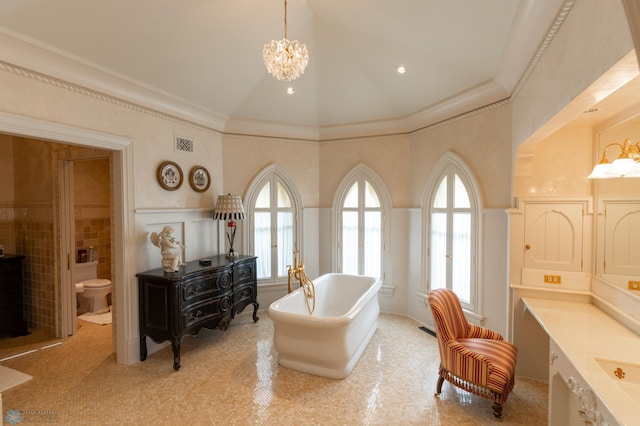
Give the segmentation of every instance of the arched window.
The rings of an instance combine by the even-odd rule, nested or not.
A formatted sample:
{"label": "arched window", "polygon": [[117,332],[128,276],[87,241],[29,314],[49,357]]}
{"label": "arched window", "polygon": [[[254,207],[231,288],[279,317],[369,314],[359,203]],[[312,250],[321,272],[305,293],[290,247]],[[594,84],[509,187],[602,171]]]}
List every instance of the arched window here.
{"label": "arched window", "polygon": [[275,283],[287,277],[287,265],[293,265],[293,251],[301,247],[300,236],[301,221],[300,208],[300,197],[289,179],[277,166],[271,165],[259,174],[250,186],[247,197],[249,229],[248,228],[249,249],[257,258],[257,278],[260,283]]}
{"label": "arched window", "polygon": [[362,165],[355,168],[343,181],[339,187],[334,203],[334,210],[336,214],[337,255],[336,262],[338,271],[343,273],[373,276],[385,279],[387,225],[388,211],[390,204],[390,198],[380,178],[372,170]]}
{"label": "arched window", "polygon": [[426,274],[428,291],[439,288],[450,288],[457,294],[463,306],[469,310],[475,311],[477,288],[477,265],[476,258],[478,239],[478,201],[475,186],[461,159],[449,152],[435,169],[434,178],[428,188],[426,220],[427,228],[425,240],[427,244]]}

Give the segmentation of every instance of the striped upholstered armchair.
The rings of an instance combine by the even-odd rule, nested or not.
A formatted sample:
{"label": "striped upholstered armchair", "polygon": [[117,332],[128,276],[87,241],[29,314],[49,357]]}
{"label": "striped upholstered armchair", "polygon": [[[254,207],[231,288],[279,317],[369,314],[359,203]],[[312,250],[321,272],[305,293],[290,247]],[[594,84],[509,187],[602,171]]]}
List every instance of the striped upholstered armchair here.
{"label": "striped upholstered armchair", "polygon": [[489,329],[469,323],[464,316],[457,294],[448,289],[436,289],[429,293],[428,298],[433,316],[441,358],[436,396],[440,395],[444,379],[455,386],[474,394],[493,401],[492,407],[494,416],[501,419],[502,405],[506,402],[509,392],[513,389],[517,352],[517,346],[503,340],[500,334]]}

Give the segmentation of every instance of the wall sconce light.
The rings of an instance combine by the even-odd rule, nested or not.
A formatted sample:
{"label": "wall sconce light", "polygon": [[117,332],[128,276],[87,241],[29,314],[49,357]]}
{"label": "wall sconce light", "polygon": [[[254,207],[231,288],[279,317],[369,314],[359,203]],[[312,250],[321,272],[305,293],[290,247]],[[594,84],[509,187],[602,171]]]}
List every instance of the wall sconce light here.
{"label": "wall sconce light", "polygon": [[[608,144],[604,149],[600,162],[596,165],[591,173],[588,177],[590,179],[623,178],[640,178],[640,142],[632,144],[627,137],[623,144],[617,143]],[[606,150],[612,146],[616,146],[620,148],[621,152],[617,159],[610,163],[606,156]]]}
{"label": "wall sconce light", "polygon": [[213,220],[226,220],[228,229],[226,233],[230,246],[230,248],[226,255],[229,260],[238,257],[238,253],[233,248],[235,238],[237,221],[245,219],[245,215],[241,196],[228,194],[218,196],[217,203],[214,211]]}

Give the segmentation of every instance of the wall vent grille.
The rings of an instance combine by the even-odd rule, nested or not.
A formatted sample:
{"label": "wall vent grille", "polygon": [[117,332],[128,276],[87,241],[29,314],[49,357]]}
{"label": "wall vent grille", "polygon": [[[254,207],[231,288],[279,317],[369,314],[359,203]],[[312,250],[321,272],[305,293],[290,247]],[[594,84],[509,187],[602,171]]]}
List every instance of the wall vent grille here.
{"label": "wall vent grille", "polygon": [[193,145],[194,145],[193,141],[185,138],[180,137],[176,137],[175,140],[175,149],[178,151],[193,152]]}

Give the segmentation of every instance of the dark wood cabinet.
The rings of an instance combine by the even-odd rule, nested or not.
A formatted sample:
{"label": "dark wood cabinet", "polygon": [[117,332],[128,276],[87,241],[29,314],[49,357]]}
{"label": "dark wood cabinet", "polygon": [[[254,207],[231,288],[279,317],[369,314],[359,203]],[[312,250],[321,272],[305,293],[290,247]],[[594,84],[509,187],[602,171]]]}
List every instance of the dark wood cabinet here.
{"label": "dark wood cabinet", "polygon": [[147,356],[146,336],[158,343],[171,340],[174,359],[174,370],[180,369],[180,348],[183,337],[187,334],[196,335],[201,328],[226,330],[231,320],[250,304],[254,306],[253,317],[254,322],[258,320],[257,313],[259,306],[257,299],[256,256],[240,256],[234,259],[228,259],[223,255],[211,257],[211,265],[204,265],[197,261],[188,262],[176,272],[166,274],[161,268],[137,274],[139,291],[140,351],[140,358],[143,362]]}
{"label": "dark wood cabinet", "polygon": [[23,314],[23,276],[22,263],[25,256],[19,255],[5,255],[0,258],[0,329],[4,330],[14,337],[28,334],[27,323],[24,319]]}

